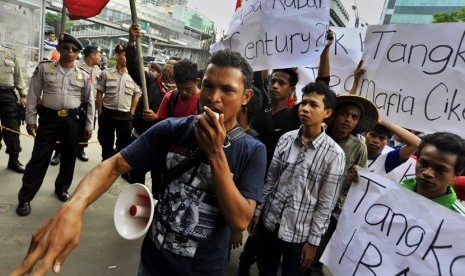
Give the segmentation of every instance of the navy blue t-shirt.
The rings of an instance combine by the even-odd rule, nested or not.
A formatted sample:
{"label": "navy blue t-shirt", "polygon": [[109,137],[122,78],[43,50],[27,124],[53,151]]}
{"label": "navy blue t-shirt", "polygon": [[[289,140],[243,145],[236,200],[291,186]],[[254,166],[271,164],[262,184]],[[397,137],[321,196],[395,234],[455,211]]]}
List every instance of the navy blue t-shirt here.
{"label": "navy blue t-shirt", "polygon": [[[155,211],[154,219],[142,246],[141,255],[142,262],[145,268],[156,275],[222,275],[226,273],[229,234],[229,229],[220,212],[213,185],[211,170],[209,164],[202,162],[170,183],[160,196]],[[169,118],[153,126],[130,145],[120,152],[133,169],[143,172],[150,170],[157,170],[161,173],[161,169],[164,165],[168,170],[193,154],[197,147],[194,134],[197,115],[181,118]],[[266,162],[266,152],[264,144],[247,135],[234,141],[224,150],[227,158],[232,177],[237,187],[244,197],[254,199],[258,204],[262,201]]]}

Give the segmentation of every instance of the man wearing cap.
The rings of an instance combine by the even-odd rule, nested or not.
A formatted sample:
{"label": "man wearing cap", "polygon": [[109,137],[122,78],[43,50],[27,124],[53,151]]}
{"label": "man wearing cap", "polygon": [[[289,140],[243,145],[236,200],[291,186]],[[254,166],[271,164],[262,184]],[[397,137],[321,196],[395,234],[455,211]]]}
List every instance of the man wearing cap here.
{"label": "man wearing cap", "polygon": [[[62,151],[60,170],[55,182],[55,193],[58,199],[63,202],[67,201],[69,197],[68,190],[72,182],[79,139],[80,117],[85,116],[78,109],[83,103],[87,112],[86,121],[86,138],[91,138],[93,126],[93,118],[95,111],[95,104],[93,92],[91,88],[91,81],[88,74],[77,67],[74,62],[83,47],[77,39],[63,32],[59,37],[57,49],[60,53],[60,59],[54,62],[50,61],[43,62],[38,65],[32,77],[27,97],[26,116],[26,128],[29,134],[35,136],[34,146],[31,158],[26,167],[21,188],[18,195],[19,204],[16,211],[19,216],[29,215],[31,211],[30,203],[42,185],[54,147],[55,141],[60,140],[65,146]],[[37,123],[37,115],[39,115],[39,127]],[[41,96],[41,104],[37,103]]]}
{"label": "man wearing cap", "polygon": [[19,93],[21,105],[25,106],[26,100],[25,85],[23,81],[20,66],[14,50],[10,48],[0,45],[0,118],[2,126],[9,128],[2,131],[3,135],[2,135],[6,145],[6,153],[9,154],[8,169],[12,170],[18,173],[24,173],[24,166],[20,163],[18,159],[21,149],[19,136],[20,122],[16,95],[14,89],[16,88]]}
{"label": "man wearing cap", "polygon": [[114,155],[115,133],[116,130],[116,149],[120,150],[126,147],[130,142],[133,117],[141,91],[139,87],[127,72],[125,51],[126,47],[118,44],[115,48],[115,58],[117,62],[116,68],[111,68],[103,71],[96,83],[97,94],[98,124],[99,122],[98,139],[102,147],[102,159],[105,160]]}
{"label": "man wearing cap", "polygon": [[[79,61],[76,63],[78,67],[89,75],[92,81],[93,94],[97,96],[97,92],[95,88],[95,84],[97,80],[97,78],[101,73],[99,66],[101,58],[100,48],[96,46],[89,45],[83,50],[84,57],[83,61]],[[84,150],[87,145],[87,141],[88,141],[85,137],[85,118],[81,118],[81,122],[82,130],[80,131],[81,135],[79,142],[78,150],[77,154],[77,158],[86,163],[89,159]],[[52,159],[50,163],[51,165],[55,165],[59,164],[61,156],[61,143],[57,143],[55,149],[55,154]]]}

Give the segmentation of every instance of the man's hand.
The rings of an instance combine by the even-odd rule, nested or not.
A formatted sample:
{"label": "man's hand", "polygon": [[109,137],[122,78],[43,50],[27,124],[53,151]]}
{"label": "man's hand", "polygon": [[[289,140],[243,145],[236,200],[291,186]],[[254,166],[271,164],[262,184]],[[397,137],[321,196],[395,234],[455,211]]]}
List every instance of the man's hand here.
{"label": "man's hand", "polygon": [[250,236],[252,236],[256,235],[257,231],[257,227],[259,222],[259,217],[257,216],[253,216],[249,224],[248,228],[248,232]]}
{"label": "man's hand", "polygon": [[301,270],[305,270],[309,268],[314,260],[314,259],[316,255],[316,251],[317,247],[314,245],[307,243],[305,243],[302,249],[300,260],[300,268]]}
{"label": "man's hand", "polygon": [[234,249],[239,248],[241,246],[242,246],[243,235],[242,232],[238,232],[236,233],[231,233],[230,240],[229,242],[231,247]]}
{"label": "man's hand", "polygon": [[334,34],[332,30],[330,29],[329,28],[326,32],[326,38],[327,42],[326,46],[329,47],[333,44],[334,40]]}
{"label": "man's hand", "polygon": [[36,136],[37,126],[36,124],[28,124],[26,125],[26,129],[28,133],[28,134],[35,137]]}
{"label": "man's hand", "polygon": [[204,110],[212,120],[211,121],[206,118],[202,115],[199,116],[197,123],[195,132],[197,144],[204,154],[209,158],[218,155],[219,152],[223,150],[223,144],[225,140],[226,136],[226,131],[224,125],[224,116],[222,113],[216,121],[216,116],[212,110],[208,107],[204,107]]}
{"label": "man's hand", "polygon": [[129,31],[129,39],[128,44],[133,46],[136,41],[137,37],[143,36],[142,35],[142,34],[140,26],[138,24],[134,24],[130,26]]}
{"label": "man's hand", "polygon": [[26,97],[20,97],[20,102],[23,107],[25,107],[27,102]]}
{"label": "man's hand", "polygon": [[153,122],[157,120],[157,115],[153,110],[149,109],[148,110],[144,110],[142,115],[142,119],[145,121]]}
{"label": "man's hand", "polygon": [[86,129],[85,132],[85,137],[83,137],[87,140],[89,140],[91,138],[93,130],[91,129]]}
{"label": "man's hand", "polygon": [[364,62],[362,58],[359,63],[357,67],[354,71],[354,79],[357,81],[359,81],[361,78],[366,72],[367,71],[363,68],[362,67]]}
{"label": "man's hand", "polygon": [[[58,273],[70,252],[78,245],[82,228],[82,220],[84,212],[80,208],[76,208],[67,202],[63,204],[54,216],[33,235],[27,255],[23,261],[10,276],[24,275],[33,272],[33,275],[45,275],[49,269],[53,266],[53,272]],[[33,271],[35,265],[40,262],[39,266]]]}

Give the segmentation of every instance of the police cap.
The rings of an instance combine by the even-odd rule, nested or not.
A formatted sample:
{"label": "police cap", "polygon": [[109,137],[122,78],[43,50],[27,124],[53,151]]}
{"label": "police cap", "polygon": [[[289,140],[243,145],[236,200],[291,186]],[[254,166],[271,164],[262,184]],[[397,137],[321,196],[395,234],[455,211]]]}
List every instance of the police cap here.
{"label": "police cap", "polygon": [[123,45],[116,45],[115,49],[115,53],[118,54],[124,52],[126,52],[126,47]]}
{"label": "police cap", "polygon": [[101,52],[101,51],[100,47],[95,46],[91,45],[85,47],[83,53],[85,57],[87,57],[94,53]]}
{"label": "police cap", "polygon": [[80,50],[84,49],[83,48],[82,44],[80,43],[78,39],[77,39],[71,35],[66,33],[61,33],[59,36],[58,42],[59,46],[60,44],[69,43],[73,44]]}

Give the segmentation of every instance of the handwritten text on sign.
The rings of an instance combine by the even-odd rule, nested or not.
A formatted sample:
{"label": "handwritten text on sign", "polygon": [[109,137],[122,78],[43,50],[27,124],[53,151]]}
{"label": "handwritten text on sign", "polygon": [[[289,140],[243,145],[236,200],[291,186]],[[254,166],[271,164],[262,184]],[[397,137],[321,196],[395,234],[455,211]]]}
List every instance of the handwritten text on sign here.
{"label": "handwritten text on sign", "polygon": [[[363,43],[366,29],[362,28],[350,28],[330,27],[334,34],[334,41],[330,49],[330,69],[331,75],[329,86],[338,94],[344,94],[350,92],[353,82],[353,72],[357,66],[361,58],[364,46]],[[315,81],[318,74],[319,60],[318,60],[313,64],[309,64],[304,67],[298,67],[299,81],[296,87],[297,97],[300,101],[302,93],[301,90],[307,83]]]}
{"label": "handwritten text on sign", "polygon": [[371,100],[380,110],[380,114],[389,120],[408,127],[425,132],[448,131],[465,136],[465,80],[462,75],[465,70],[465,23],[447,23],[445,24],[408,24],[369,26],[365,39],[365,50],[363,56],[367,73],[359,88],[359,94]]}
{"label": "handwritten text on sign", "polygon": [[324,253],[322,260],[330,269],[334,275],[463,275],[465,267],[465,217],[460,215],[393,182],[378,175],[365,171],[361,173],[360,183],[353,183],[350,190],[335,232],[332,237]]}
{"label": "handwritten text on sign", "polygon": [[267,69],[302,66],[312,64],[314,60],[318,60],[321,50],[324,45],[326,29],[329,21],[330,0],[249,0],[243,2],[242,7],[238,9],[234,15],[225,39],[211,46],[211,52],[215,52],[220,49],[228,48],[240,52],[243,57],[247,59],[255,71]]}

